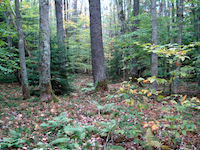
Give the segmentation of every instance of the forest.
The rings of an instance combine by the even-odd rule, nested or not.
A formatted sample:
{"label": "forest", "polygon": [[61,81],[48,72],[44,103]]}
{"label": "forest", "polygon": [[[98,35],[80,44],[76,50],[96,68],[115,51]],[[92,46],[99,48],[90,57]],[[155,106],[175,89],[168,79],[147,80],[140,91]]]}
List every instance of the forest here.
{"label": "forest", "polygon": [[200,0],[195,0],[0,0],[0,104],[0,150],[127,150],[198,150],[200,146],[200,23]]}

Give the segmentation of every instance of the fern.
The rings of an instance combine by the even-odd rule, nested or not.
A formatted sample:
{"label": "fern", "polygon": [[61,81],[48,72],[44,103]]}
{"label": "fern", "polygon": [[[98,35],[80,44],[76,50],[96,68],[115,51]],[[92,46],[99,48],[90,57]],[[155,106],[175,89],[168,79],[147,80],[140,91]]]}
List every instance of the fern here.
{"label": "fern", "polygon": [[98,103],[98,102],[93,100],[92,103],[96,106],[99,111],[104,110],[106,112],[110,111],[114,104],[114,103],[107,104],[103,105],[103,106]]}
{"label": "fern", "polygon": [[146,146],[152,146],[157,148],[161,148],[162,145],[163,144],[158,141],[154,140],[154,137],[150,129],[147,129],[146,136],[145,134],[146,142]]}
{"label": "fern", "polygon": [[73,138],[78,138],[83,139],[85,136],[85,131],[84,133],[85,129],[83,128],[78,126],[72,127],[74,126],[65,126],[64,129],[65,133],[66,133],[72,137]]}
{"label": "fern", "polygon": [[158,141],[154,140],[154,137],[152,133],[150,127],[149,130],[148,128],[145,136],[146,140],[146,146],[152,146],[157,148],[161,148],[163,150],[173,150],[168,147],[164,145]]}
{"label": "fern", "polygon": [[53,145],[55,145],[63,143],[67,143],[65,142],[70,141],[70,138],[60,138],[56,139],[48,144]]}

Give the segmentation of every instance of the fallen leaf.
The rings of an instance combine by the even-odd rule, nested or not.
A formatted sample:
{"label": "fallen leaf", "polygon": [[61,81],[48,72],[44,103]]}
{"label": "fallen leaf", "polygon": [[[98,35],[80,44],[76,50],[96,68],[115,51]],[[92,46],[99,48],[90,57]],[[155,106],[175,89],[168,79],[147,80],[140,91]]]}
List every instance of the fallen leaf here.
{"label": "fallen leaf", "polygon": [[143,125],[143,128],[145,128],[149,126],[147,123]]}
{"label": "fallen leaf", "polygon": [[152,131],[156,130],[158,128],[156,124],[155,123],[152,127]]}

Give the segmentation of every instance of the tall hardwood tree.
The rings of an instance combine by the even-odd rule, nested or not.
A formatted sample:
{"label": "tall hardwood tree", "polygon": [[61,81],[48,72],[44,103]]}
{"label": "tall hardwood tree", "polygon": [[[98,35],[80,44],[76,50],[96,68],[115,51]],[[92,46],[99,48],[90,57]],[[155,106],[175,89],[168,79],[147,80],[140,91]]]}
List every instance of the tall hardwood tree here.
{"label": "tall hardwood tree", "polygon": [[23,35],[21,19],[20,11],[20,7],[19,0],[15,0],[16,19],[17,26],[18,38],[18,45],[19,51],[20,65],[21,81],[22,88],[23,98],[26,99],[30,98],[29,87],[27,75],[27,72],[25,59],[24,42]]}
{"label": "tall hardwood tree", "polygon": [[[192,11],[193,15],[194,27],[194,36],[196,37],[196,41],[199,41],[200,37],[200,24],[198,22],[200,19],[200,2],[199,2],[195,5],[197,6],[196,8],[193,2],[192,5]],[[197,89],[199,92],[200,94],[200,63],[199,61],[197,66],[198,81],[198,85]],[[200,46],[197,46],[197,51],[199,55],[200,53]]]}
{"label": "tall hardwood tree", "polygon": [[[116,3],[118,11],[119,11],[118,15],[118,19],[120,22],[120,29],[121,27],[120,31],[121,37],[124,42],[124,37],[123,37],[125,33],[125,18],[123,6],[123,0],[116,0]],[[123,61],[123,69],[124,67],[123,72],[123,77],[126,82],[128,79],[128,69],[126,69],[127,65],[127,61]],[[122,56],[122,58],[125,58],[126,54],[125,50],[124,49]]]}
{"label": "tall hardwood tree", "polygon": [[56,15],[57,23],[57,32],[58,48],[58,52],[60,63],[60,67],[62,67],[64,69],[66,67],[65,64],[66,60],[65,59],[65,55],[64,42],[64,38],[63,40],[64,36],[63,21],[62,6],[61,8],[62,4],[62,0],[55,0]]}
{"label": "tall hardwood tree", "polygon": [[[178,27],[179,25],[179,32],[177,42],[180,47],[182,43],[182,36],[183,20],[183,0],[180,0],[180,8],[177,10],[180,12],[177,12],[177,16],[179,17]],[[173,87],[173,93],[176,94],[178,93],[178,89],[179,75],[180,67],[181,63],[179,58],[177,61],[178,68],[177,66],[176,71],[177,69],[177,75],[176,73]]]}
{"label": "tall hardwood tree", "polygon": [[[158,40],[157,35],[158,37],[157,33],[158,35],[157,31],[158,27],[157,26],[157,19],[156,4],[156,0],[151,0],[151,12],[152,28],[152,43],[153,45],[157,45],[158,44]],[[156,53],[152,53],[151,56],[151,75],[157,77],[158,75],[158,55]],[[155,81],[151,84],[151,88],[157,90],[157,86],[158,86],[156,81]]]}
{"label": "tall hardwood tree", "polygon": [[[135,57],[133,57],[131,61],[131,64],[132,66],[130,70],[130,73],[133,81],[136,79],[134,78],[138,78],[138,73],[137,58]],[[133,11],[133,15],[134,17],[139,15],[139,0],[134,0],[134,4],[133,9],[134,7]],[[134,32],[138,29],[137,24],[138,26],[139,20],[137,19],[136,18],[133,22],[133,27],[132,31]],[[134,48],[135,50],[135,47]]]}
{"label": "tall hardwood tree", "polygon": [[39,77],[40,95],[40,100],[45,101],[49,101],[53,100],[55,101],[57,100],[55,96],[52,91],[51,81],[50,70],[50,57],[51,59],[50,50],[50,45],[49,26],[49,0],[39,0],[39,4],[40,20],[40,24],[39,43]]}
{"label": "tall hardwood tree", "polygon": [[[9,22],[9,17],[8,19],[9,15],[8,9],[6,6],[6,13],[4,12],[5,19],[6,21],[7,28],[8,34],[10,29]],[[10,35],[9,33],[7,37],[8,49],[9,49],[9,53],[12,53],[12,37],[11,39]],[[11,57],[10,59],[12,59]]]}
{"label": "tall hardwood tree", "polygon": [[102,30],[101,17],[100,0],[89,0],[90,21],[90,30],[91,44],[92,62],[92,70],[94,82],[95,85],[97,81],[98,83],[96,90],[107,90],[108,88],[106,78],[106,72],[104,58],[103,44],[102,37]]}

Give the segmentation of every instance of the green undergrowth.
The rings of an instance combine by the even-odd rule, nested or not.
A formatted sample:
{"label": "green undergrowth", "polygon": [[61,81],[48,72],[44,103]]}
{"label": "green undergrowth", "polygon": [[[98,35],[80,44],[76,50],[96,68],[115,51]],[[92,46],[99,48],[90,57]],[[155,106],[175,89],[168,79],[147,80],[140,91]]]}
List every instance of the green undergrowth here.
{"label": "green undergrowth", "polygon": [[[6,89],[0,94],[4,96],[4,101],[2,99],[0,122],[1,138],[0,143],[1,149],[10,149],[26,147],[28,149],[41,150],[39,149],[49,150],[57,148],[60,149],[110,149],[127,149],[133,147],[137,149],[152,149],[159,148],[164,150],[181,148],[188,149],[192,149],[199,146],[191,137],[199,137],[199,131],[200,121],[198,117],[200,108],[199,101],[196,97],[191,98],[186,95],[179,95],[163,96],[161,92],[152,90],[145,86],[147,88],[140,88],[130,82],[123,82],[116,93],[109,91],[107,93],[99,92],[95,92],[94,88],[88,84],[83,87],[80,94],[75,92],[69,97],[64,96],[59,99],[63,99],[57,103],[47,103],[39,101],[39,98],[35,97],[26,101],[20,100],[17,101],[3,95],[10,93]],[[147,83],[146,80],[142,82]]]}

